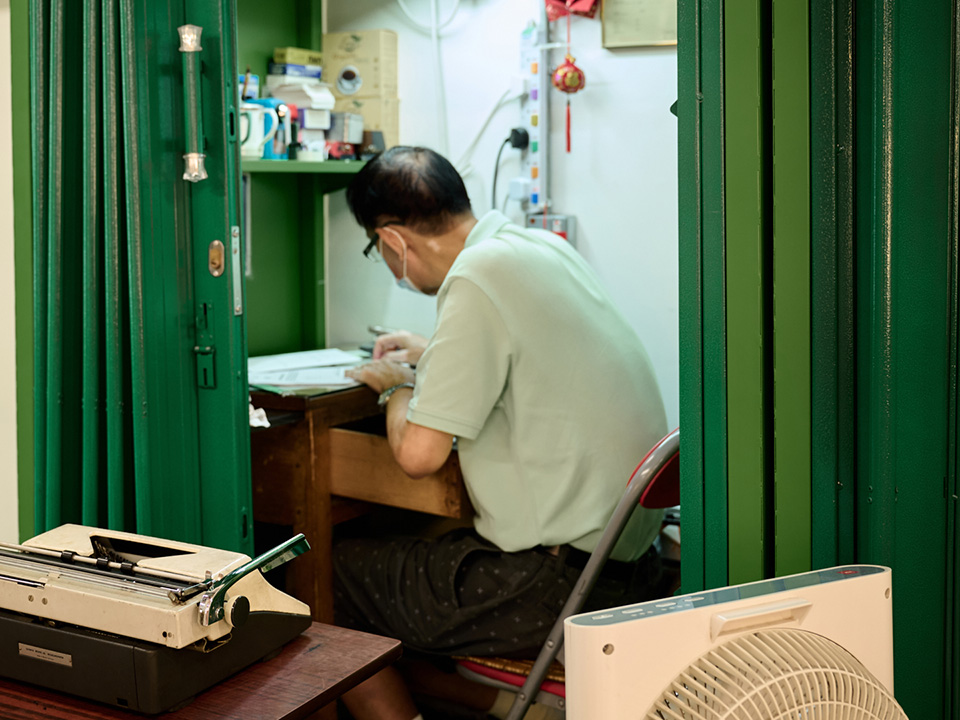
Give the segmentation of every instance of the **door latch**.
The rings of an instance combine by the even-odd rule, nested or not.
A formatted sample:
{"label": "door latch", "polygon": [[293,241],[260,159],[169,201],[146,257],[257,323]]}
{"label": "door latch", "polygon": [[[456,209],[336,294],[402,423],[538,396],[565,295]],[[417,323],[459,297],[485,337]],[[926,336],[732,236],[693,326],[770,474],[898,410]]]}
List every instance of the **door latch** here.
{"label": "door latch", "polygon": [[215,349],[211,346],[195,346],[193,349],[196,357],[197,369],[197,381],[200,388],[216,388],[215,375]]}
{"label": "door latch", "polygon": [[213,308],[211,303],[201,302],[196,320],[196,344],[193,349],[196,360],[198,388],[216,388],[215,363],[215,350],[211,325]]}

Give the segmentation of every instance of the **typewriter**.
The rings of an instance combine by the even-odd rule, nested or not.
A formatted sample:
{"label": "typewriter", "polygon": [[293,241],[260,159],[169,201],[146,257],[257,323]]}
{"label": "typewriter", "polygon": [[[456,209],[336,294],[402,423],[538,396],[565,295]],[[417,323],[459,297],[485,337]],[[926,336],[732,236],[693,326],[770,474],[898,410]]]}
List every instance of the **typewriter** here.
{"label": "typewriter", "polygon": [[262,574],[310,549],[302,534],[251,560],[243,554],[146,536],[77,525],[64,525],[17,545],[0,543],[0,675],[143,713],[158,713],[184,705],[198,693],[256,661],[270,655],[311,625],[309,607],[270,585]]}

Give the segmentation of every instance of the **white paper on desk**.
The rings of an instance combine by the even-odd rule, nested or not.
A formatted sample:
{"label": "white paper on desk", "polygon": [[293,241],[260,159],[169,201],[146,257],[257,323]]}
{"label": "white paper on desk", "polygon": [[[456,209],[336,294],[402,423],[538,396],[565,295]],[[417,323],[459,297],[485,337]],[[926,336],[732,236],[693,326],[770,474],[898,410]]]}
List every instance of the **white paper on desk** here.
{"label": "white paper on desk", "polygon": [[295,386],[311,387],[315,386],[324,387],[357,385],[357,381],[345,376],[344,371],[348,368],[342,367],[320,367],[273,372],[251,371],[249,375],[249,384],[255,386],[263,385],[280,387]]}
{"label": "white paper on desk", "polygon": [[316,368],[340,365],[351,365],[356,364],[361,360],[355,355],[336,348],[324,349],[280,354],[248,358],[248,373],[285,371],[309,368]]}

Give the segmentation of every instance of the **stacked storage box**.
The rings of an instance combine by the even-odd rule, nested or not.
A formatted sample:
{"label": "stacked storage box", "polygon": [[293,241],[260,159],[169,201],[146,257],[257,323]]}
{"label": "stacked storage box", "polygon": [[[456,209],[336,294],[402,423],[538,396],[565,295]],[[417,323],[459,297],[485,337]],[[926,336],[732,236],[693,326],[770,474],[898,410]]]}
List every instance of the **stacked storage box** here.
{"label": "stacked storage box", "polygon": [[335,98],[334,112],[359,114],[364,118],[364,130],[377,130],[383,133],[385,146],[390,147],[399,144],[399,111],[397,57],[397,34],[389,30],[366,30],[352,32],[328,33],[323,36],[324,80],[330,84]]}
{"label": "stacked storage box", "polygon": [[298,139],[300,143],[298,158],[315,160],[326,159],[326,134],[332,124],[330,115],[334,105],[334,99],[327,85],[320,81],[328,78],[323,66],[323,57],[321,53],[311,49],[291,47],[277,47],[274,51],[273,61],[268,64],[267,89],[271,95],[297,108],[299,125]]}

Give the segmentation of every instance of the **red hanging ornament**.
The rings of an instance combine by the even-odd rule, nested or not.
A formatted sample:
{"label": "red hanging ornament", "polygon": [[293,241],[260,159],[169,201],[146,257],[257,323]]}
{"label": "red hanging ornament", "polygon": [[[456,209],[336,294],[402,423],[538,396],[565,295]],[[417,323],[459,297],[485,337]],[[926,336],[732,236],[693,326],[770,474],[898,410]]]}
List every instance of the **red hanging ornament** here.
{"label": "red hanging ornament", "polygon": [[566,149],[568,154],[571,150],[570,95],[584,88],[585,82],[585,76],[583,72],[575,63],[575,58],[570,54],[571,38],[571,14],[574,10],[573,6],[579,4],[580,0],[566,0],[566,7],[570,12],[566,13],[567,23],[567,52],[563,63],[556,67],[551,74],[552,85],[567,95],[566,110]]}
{"label": "red hanging ornament", "polygon": [[565,93],[573,93],[577,92],[583,88],[585,84],[585,76],[583,71],[579,67],[575,65],[575,58],[567,54],[563,63],[553,70],[552,77],[552,84],[559,90]]}
{"label": "red hanging ornament", "polygon": [[568,53],[563,63],[552,72],[552,85],[568,95],[566,106],[566,150],[568,154],[571,150],[571,128],[569,95],[580,91],[585,86],[585,76],[582,70],[574,64],[575,59]]}
{"label": "red hanging ornament", "polygon": [[552,22],[567,15],[572,14],[588,18],[594,18],[599,7],[599,0],[544,0],[546,7],[548,20]]}

